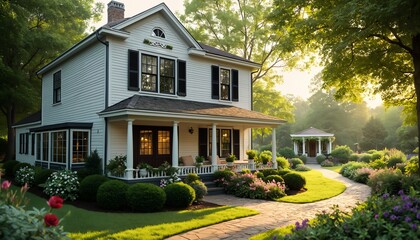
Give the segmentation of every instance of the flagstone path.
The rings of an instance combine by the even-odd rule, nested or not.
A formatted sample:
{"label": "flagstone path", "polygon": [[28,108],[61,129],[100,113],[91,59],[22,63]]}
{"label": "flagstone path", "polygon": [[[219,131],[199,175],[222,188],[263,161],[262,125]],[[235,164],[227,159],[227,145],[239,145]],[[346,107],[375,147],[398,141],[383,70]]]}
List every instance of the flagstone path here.
{"label": "flagstone path", "polygon": [[321,168],[318,164],[307,164],[313,169],[322,172],[324,176],[344,183],[347,188],[342,194],[332,198],[313,203],[299,204],[286,203],[252,199],[238,198],[231,195],[224,195],[206,196],[204,200],[210,202],[222,205],[241,206],[257,210],[260,214],[253,216],[229,221],[194,230],[170,237],[169,240],[188,240],[203,239],[210,240],[221,239],[232,240],[239,239],[243,240],[255,235],[271,229],[293,224],[297,221],[314,218],[317,213],[324,211],[329,211],[333,205],[337,205],[344,210],[349,210],[355,206],[359,202],[364,202],[370,194],[370,188],[366,185],[357,183],[346,178],[335,172]]}

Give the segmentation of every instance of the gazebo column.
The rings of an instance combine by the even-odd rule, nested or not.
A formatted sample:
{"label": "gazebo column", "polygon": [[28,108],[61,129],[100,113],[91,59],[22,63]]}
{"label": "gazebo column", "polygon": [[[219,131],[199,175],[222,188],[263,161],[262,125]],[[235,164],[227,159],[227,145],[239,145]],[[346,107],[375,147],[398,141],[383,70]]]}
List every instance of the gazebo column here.
{"label": "gazebo column", "polygon": [[276,128],[272,128],[272,160],[273,166],[276,170],[277,169],[276,152],[277,151],[276,148]]}
{"label": "gazebo column", "polygon": [[173,131],[172,148],[172,167],[178,167],[178,154],[179,150],[178,133],[178,123],[180,122],[174,121],[173,124]]}
{"label": "gazebo column", "polygon": [[212,163],[213,171],[219,170],[217,168],[217,140],[216,142],[217,136],[216,129],[216,125],[214,122],[212,125],[212,155],[211,153],[212,159]]}
{"label": "gazebo column", "polygon": [[332,151],[332,140],[333,139],[329,138],[329,149],[328,153],[329,155]]}
{"label": "gazebo column", "polygon": [[318,155],[319,155],[323,154],[320,152],[322,151],[321,146],[321,137],[319,137],[318,140]]}
{"label": "gazebo column", "polygon": [[302,155],[305,155],[306,157],[306,150],[305,147],[306,149],[305,143],[305,139],[306,138],[302,137]]}
{"label": "gazebo column", "polygon": [[294,139],[293,143],[294,147],[294,151],[295,155],[298,155],[298,150],[297,143]]}
{"label": "gazebo column", "polygon": [[127,174],[127,178],[129,179],[133,179],[133,121],[135,120],[131,119],[128,119],[127,122],[128,122],[127,127],[127,170],[128,168]]}

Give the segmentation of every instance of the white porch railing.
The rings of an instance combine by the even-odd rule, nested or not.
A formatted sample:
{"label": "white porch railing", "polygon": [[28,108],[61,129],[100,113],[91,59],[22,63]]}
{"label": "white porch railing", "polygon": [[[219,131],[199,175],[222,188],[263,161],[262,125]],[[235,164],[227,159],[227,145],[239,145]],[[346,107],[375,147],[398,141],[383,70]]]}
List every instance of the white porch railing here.
{"label": "white porch railing", "polygon": [[[210,165],[194,166],[181,166],[177,167],[178,169],[178,176],[186,176],[189,174],[194,173],[199,175],[204,174],[211,174],[217,171],[226,170],[224,169],[229,169],[236,172],[240,172],[245,169],[252,170],[252,171],[257,170],[271,169],[274,167],[271,165],[256,164],[240,163],[233,163],[233,165],[224,164],[220,164],[215,166]],[[124,175],[125,176],[115,176],[109,173],[109,177],[125,180],[142,179],[158,179],[168,177],[165,171],[148,171],[145,176],[140,176],[140,169],[126,169]],[[132,170],[133,174],[127,174]]]}

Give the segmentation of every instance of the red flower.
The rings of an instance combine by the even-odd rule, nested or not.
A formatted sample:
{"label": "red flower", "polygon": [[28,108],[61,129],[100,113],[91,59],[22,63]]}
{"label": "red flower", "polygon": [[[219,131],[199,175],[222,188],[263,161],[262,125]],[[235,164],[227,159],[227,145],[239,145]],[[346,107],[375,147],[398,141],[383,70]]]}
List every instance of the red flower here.
{"label": "red flower", "polygon": [[57,196],[53,196],[48,200],[47,204],[52,208],[61,208],[63,204],[63,199],[61,197]]}
{"label": "red flower", "polygon": [[51,214],[49,213],[44,216],[44,221],[46,225],[46,226],[50,227],[48,226],[57,226],[59,224],[59,220],[57,216],[55,214]]}
{"label": "red flower", "polygon": [[1,186],[1,188],[6,190],[11,186],[11,182],[7,180],[3,181],[3,182]]}

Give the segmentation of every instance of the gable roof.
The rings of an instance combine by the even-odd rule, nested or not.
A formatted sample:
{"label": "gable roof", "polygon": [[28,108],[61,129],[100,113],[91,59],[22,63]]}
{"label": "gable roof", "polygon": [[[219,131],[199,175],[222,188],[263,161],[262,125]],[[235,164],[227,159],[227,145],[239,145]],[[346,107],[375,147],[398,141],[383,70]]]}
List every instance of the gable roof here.
{"label": "gable roof", "polygon": [[328,133],[324,131],[320,130],[316,128],[311,127],[307,129],[297,133],[289,135],[292,137],[330,137],[334,136],[334,134]]}
{"label": "gable roof", "polygon": [[41,111],[38,111],[28,116],[17,122],[13,125],[13,127],[17,127],[17,126],[33,124],[41,123]]}
{"label": "gable roof", "polygon": [[198,42],[188,31],[178,19],[171,11],[164,2],[161,3],[134,16],[126,18],[109,23],[106,24],[70,48],[43,67],[36,74],[42,74],[69,58],[94,42],[99,41],[100,37],[109,35],[124,39],[129,37],[130,33],[123,29],[147,17],[160,12],[168,21],[180,34],[184,40],[188,42],[190,45],[189,53],[195,55],[204,56],[208,53],[224,58],[228,58],[255,68],[259,68],[261,65],[243,58],[223,51]]}
{"label": "gable roof", "polygon": [[107,108],[98,114],[106,117],[116,115],[126,114],[135,115],[136,112],[140,115],[146,113],[154,115],[158,115],[162,114],[169,115],[176,115],[181,118],[208,119],[208,120],[213,119],[228,120],[232,121],[236,120],[242,122],[279,125],[285,122],[284,120],[257,112],[233,106],[227,105],[193,101],[183,100],[168,98],[155,97],[138,95],[135,95]]}

